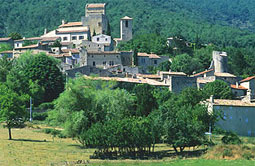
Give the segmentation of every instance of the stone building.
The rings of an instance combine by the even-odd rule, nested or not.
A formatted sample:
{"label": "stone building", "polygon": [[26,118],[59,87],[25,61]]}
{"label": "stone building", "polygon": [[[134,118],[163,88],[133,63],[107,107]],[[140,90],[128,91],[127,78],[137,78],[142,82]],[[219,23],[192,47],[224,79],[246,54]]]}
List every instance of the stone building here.
{"label": "stone building", "polygon": [[10,37],[6,37],[4,38],[0,38],[0,44],[10,44],[8,45],[13,46],[13,42],[14,42],[12,38]]}
{"label": "stone building", "polygon": [[138,65],[140,68],[140,72],[143,73],[147,73],[150,66],[151,67],[157,67],[159,64],[164,62],[169,61],[169,57],[165,56],[159,56],[155,54],[151,53],[152,54],[142,53],[138,53],[137,56],[137,61]]}
{"label": "stone building", "polygon": [[98,44],[100,44],[104,46],[104,49],[102,50],[107,51],[113,51],[114,47],[113,42],[111,36],[106,35],[102,34],[98,35],[92,37],[92,42]]}
{"label": "stone building", "polygon": [[238,134],[238,135],[247,136],[255,136],[255,123],[254,119],[255,115],[255,103],[249,102],[251,101],[233,100],[213,99],[213,97],[211,97],[211,98],[208,102],[208,112],[211,112],[217,110],[222,112],[223,114],[223,120],[219,120],[215,125],[225,130],[234,132]]}
{"label": "stone building", "polygon": [[108,30],[108,20],[106,14],[106,4],[104,3],[95,3],[93,4],[87,4],[85,8],[85,17],[82,18],[82,22],[83,26],[87,26],[90,28],[91,36],[92,36],[94,32],[97,34],[106,34]]}
{"label": "stone building", "polygon": [[118,43],[124,41],[128,41],[132,39],[133,37],[133,19],[127,16],[126,16],[122,18],[121,17],[120,24],[120,38],[116,38],[113,40],[117,43],[115,44],[118,45]]}

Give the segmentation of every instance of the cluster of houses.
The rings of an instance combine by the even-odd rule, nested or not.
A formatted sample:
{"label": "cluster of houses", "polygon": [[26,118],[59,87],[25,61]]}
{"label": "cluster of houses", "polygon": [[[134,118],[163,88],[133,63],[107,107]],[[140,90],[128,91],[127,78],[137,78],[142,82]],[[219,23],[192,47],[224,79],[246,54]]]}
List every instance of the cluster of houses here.
{"label": "cluster of houses", "polygon": [[[61,25],[59,25],[57,29],[50,31],[45,30],[41,37],[24,38],[19,40],[13,40],[10,38],[0,38],[0,44],[4,43],[13,46],[13,50],[0,52],[0,57],[6,55],[10,58],[17,58],[22,54],[28,51],[35,53],[44,53],[49,56],[53,56],[61,61],[61,70],[66,73],[69,77],[74,77],[78,73],[88,76],[92,74],[96,74],[100,77],[92,79],[112,80],[137,84],[148,84],[161,87],[167,87],[171,91],[177,93],[181,92],[184,88],[191,87],[202,88],[206,84],[218,80],[222,80],[228,83],[236,97],[236,100],[218,100],[212,98],[208,100],[209,108],[223,109],[225,121],[220,121],[219,124],[223,129],[236,131],[240,135],[255,136],[255,121],[249,120],[255,113],[255,103],[253,103],[255,96],[255,76],[242,79],[232,74],[228,73],[227,66],[227,53],[223,52],[213,51],[212,55],[213,59],[211,66],[208,70],[189,76],[182,72],[160,71],[156,74],[148,74],[148,67],[155,67],[164,62],[171,61],[167,56],[161,56],[151,53],[137,53],[137,60],[138,66],[134,66],[133,51],[117,51],[116,46],[121,42],[125,42],[131,40],[133,36],[133,19],[127,16],[120,19],[120,38],[113,38],[109,35],[109,22],[106,13],[106,4],[102,3],[96,3],[94,4],[87,4],[85,8],[85,16],[81,18],[81,22],[67,22],[63,20]],[[174,38],[168,38],[167,44],[171,44]]]}

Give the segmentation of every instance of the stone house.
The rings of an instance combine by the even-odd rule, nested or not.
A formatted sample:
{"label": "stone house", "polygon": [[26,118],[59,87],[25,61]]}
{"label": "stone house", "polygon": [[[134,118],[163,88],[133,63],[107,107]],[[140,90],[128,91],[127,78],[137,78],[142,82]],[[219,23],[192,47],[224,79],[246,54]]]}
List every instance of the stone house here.
{"label": "stone house", "polygon": [[164,62],[169,61],[169,57],[165,56],[159,56],[155,54],[139,53],[137,55],[137,61],[138,65],[140,68],[140,72],[143,73],[147,73],[150,66],[151,67],[157,67],[160,63]]}
{"label": "stone house", "polygon": [[8,45],[13,46],[14,41],[13,40],[11,37],[6,37],[4,38],[0,38],[0,44],[10,44]]}
{"label": "stone house", "polygon": [[104,45],[104,51],[113,51],[114,47],[113,42],[111,36],[106,35],[102,34],[98,35],[92,37],[92,42],[98,44]]}
{"label": "stone house", "polygon": [[231,100],[215,99],[214,100],[212,96],[208,102],[208,112],[212,112],[216,110],[221,111],[223,114],[223,120],[219,120],[216,124],[216,126],[228,131],[232,131],[238,134],[238,135],[247,136],[255,136],[255,123],[254,119],[255,115],[255,103],[249,102],[250,101],[236,100]]}
{"label": "stone house", "polygon": [[11,50],[7,51],[4,51],[0,52],[0,58],[4,57],[2,56],[7,56],[7,58],[12,59],[14,58],[13,53],[13,51]]}

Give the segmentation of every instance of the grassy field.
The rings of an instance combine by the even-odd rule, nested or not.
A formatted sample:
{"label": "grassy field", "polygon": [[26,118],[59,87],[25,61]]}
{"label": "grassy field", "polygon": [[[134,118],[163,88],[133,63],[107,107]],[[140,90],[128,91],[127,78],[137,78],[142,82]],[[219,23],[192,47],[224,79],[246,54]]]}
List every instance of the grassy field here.
{"label": "grassy field", "polygon": [[[118,166],[130,165],[141,166],[150,166],[155,165],[162,166],[166,165],[177,166],[189,165],[193,166],[212,166],[216,165],[221,166],[237,166],[241,165],[250,166],[248,165],[254,166],[255,162],[251,160],[206,160],[203,156],[188,158],[190,159],[179,159],[176,157],[165,157],[159,160],[114,160],[110,161],[96,160],[90,160],[88,156],[93,155],[94,149],[82,149],[77,141],[70,139],[63,139],[57,138],[53,139],[50,135],[40,132],[41,129],[34,129],[30,128],[20,129],[13,129],[13,136],[14,140],[10,141],[8,139],[8,134],[7,129],[0,127],[0,166],[17,166],[58,165],[84,165],[111,166],[109,165]],[[171,149],[165,145],[158,145],[156,149],[158,152]]]}

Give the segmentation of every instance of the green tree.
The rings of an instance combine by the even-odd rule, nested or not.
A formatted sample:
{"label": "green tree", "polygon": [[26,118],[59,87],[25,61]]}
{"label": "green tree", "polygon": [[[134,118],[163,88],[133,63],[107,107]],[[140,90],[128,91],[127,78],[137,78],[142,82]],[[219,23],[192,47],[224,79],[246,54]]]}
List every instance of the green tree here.
{"label": "green tree", "polygon": [[2,84],[0,84],[0,122],[4,122],[6,127],[8,128],[9,136],[9,140],[13,139],[12,138],[11,129],[15,127],[17,127],[23,124],[24,124],[26,116],[25,109],[24,99],[28,97],[22,96],[21,96],[11,90],[6,86]]}
{"label": "green tree", "polygon": [[204,92],[207,96],[208,99],[211,95],[213,95],[215,99],[232,99],[233,97],[233,96],[230,86],[225,82],[220,80],[216,80],[216,81],[206,84],[203,89]]}
{"label": "green tree", "polygon": [[12,60],[11,60],[7,58],[9,57],[5,56],[1,58],[0,59],[0,82],[6,82],[7,76],[12,68]]}
{"label": "green tree", "polygon": [[13,40],[17,40],[22,39],[22,38],[21,34],[20,34],[16,32],[13,32],[8,35],[8,36],[12,38]]}
{"label": "green tree", "polygon": [[147,116],[151,113],[153,109],[157,108],[157,103],[155,97],[153,95],[154,87],[148,84],[139,84],[134,87],[133,91],[135,94],[137,98],[136,109],[137,116]]}
{"label": "green tree", "polygon": [[0,44],[0,52],[11,50],[12,50],[12,46],[8,44]]}
{"label": "green tree", "polygon": [[171,69],[174,71],[179,72],[183,72],[190,75],[195,71],[201,69],[201,65],[197,60],[192,58],[192,57],[187,54],[180,54],[182,55],[177,55],[173,60],[171,65]]}

